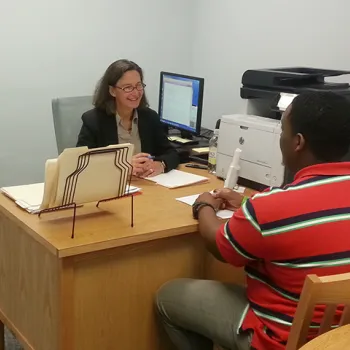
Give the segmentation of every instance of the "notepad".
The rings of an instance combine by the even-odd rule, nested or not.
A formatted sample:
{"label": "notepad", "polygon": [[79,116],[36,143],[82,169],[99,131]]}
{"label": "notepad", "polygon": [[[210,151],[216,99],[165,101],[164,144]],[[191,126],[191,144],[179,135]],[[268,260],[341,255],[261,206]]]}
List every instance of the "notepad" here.
{"label": "notepad", "polygon": [[1,191],[8,197],[13,200],[16,204],[30,213],[34,213],[38,211],[42,202],[43,198],[44,188],[44,183],[37,183],[28,185],[20,186],[14,186],[1,188]]}
{"label": "notepad", "polygon": [[[190,205],[192,206],[195,202],[199,196],[199,194],[194,194],[196,195],[192,195],[184,197],[176,198],[176,200],[185,204]],[[226,219],[228,219],[232,217],[234,212],[230,210],[219,210],[216,214],[219,218]]]}
{"label": "notepad", "polygon": [[169,188],[176,188],[188,186],[194,184],[206,183],[209,179],[205,177],[185,172],[177,170],[171,170],[170,172],[151,177],[146,178],[146,179],[154,182],[162,186]]}
{"label": "notepad", "polygon": [[193,140],[189,139],[187,139],[177,136],[168,136],[168,140],[171,142],[174,142],[184,144],[189,143],[193,143]]}
{"label": "notepad", "polygon": [[209,147],[201,147],[199,148],[192,148],[192,152],[199,154],[205,154],[209,153]]}

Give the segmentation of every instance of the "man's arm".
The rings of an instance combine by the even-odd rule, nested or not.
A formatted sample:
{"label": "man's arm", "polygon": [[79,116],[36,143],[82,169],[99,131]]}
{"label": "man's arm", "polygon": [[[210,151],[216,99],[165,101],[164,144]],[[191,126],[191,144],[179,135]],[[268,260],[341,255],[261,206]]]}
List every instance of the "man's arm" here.
{"label": "man's arm", "polygon": [[[235,212],[232,218],[224,224],[216,217],[216,213],[213,208],[218,209],[221,203],[209,193],[205,193],[198,197],[197,202],[206,203],[209,205],[200,207],[198,214],[199,224],[199,231],[205,242],[208,249],[218,260],[226,262],[238,267],[243,266],[252,261],[257,261],[263,259],[265,252],[264,241],[260,231],[259,225],[257,221],[254,208],[250,201],[243,201],[243,206]],[[237,196],[233,193],[232,200]]]}
{"label": "man's arm", "polygon": [[199,231],[201,235],[205,242],[207,248],[210,253],[217,259],[223,262],[225,262],[219,251],[216,241],[216,235],[222,223],[217,217],[215,211],[211,207],[207,206],[200,209],[198,216],[199,224]]}

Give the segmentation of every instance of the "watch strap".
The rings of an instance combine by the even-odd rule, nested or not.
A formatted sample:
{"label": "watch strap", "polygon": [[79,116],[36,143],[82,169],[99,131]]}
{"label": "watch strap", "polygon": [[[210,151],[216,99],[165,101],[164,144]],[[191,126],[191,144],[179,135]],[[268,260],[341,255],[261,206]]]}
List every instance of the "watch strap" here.
{"label": "watch strap", "polygon": [[217,212],[216,208],[212,205],[208,203],[204,202],[195,202],[192,207],[192,211],[194,219],[198,219],[200,209],[201,209],[207,206],[212,208],[215,211],[213,212]]}

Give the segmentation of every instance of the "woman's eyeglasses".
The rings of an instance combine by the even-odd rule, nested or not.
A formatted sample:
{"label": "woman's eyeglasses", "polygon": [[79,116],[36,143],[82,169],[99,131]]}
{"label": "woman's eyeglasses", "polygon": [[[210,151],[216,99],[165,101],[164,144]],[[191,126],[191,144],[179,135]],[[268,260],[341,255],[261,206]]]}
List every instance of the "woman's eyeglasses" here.
{"label": "woman's eyeglasses", "polygon": [[122,90],[126,93],[130,93],[134,91],[136,89],[138,91],[143,91],[146,86],[147,85],[143,83],[139,83],[134,86],[130,85],[122,87],[116,86],[115,87]]}

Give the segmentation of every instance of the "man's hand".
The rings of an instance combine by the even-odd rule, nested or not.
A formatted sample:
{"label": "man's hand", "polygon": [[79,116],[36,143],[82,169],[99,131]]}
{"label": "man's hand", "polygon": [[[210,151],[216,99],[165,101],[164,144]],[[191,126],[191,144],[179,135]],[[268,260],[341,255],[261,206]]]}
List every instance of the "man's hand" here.
{"label": "man's hand", "polygon": [[150,155],[146,153],[138,153],[132,157],[133,175],[138,176],[143,176],[150,167],[150,164],[154,161],[148,157],[150,157]]}
{"label": "man's hand", "polygon": [[219,210],[221,207],[223,202],[222,199],[218,198],[215,198],[211,193],[207,192],[206,192],[202,194],[197,198],[196,202],[202,202],[207,203],[211,205],[217,210]]}
{"label": "man's hand", "polygon": [[213,195],[215,199],[220,199],[222,202],[222,209],[235,210],[239,209],[241,206],[244,196],[241,194],[230,189],[225,188],[223,189],[215,190]]}

